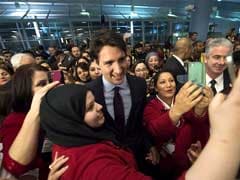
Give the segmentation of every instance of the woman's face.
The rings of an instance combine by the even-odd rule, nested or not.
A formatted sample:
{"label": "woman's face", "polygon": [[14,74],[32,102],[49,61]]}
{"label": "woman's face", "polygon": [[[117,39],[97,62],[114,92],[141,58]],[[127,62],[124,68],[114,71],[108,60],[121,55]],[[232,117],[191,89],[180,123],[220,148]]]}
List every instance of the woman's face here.
{"label": "woman's face", "polygon": [[98,64],[94,61],[94,62],[91,63],[89,69],[89,74],[92,80],[96,79],[97,77],[101,76],[102,72],[101,74],[101,69]]}
{"label": "woman's face", "polygon": [[149,69],[153,71],[156,67],[159,67],[160,63],[159,62],[159,58],[156,56],[151,56],[148,60],[148,65]]}
{"label": "woman's face", "polygon": [[43,71],[35,71],[32,78],[32,88],[33,94],[34,94],[40,89],[44,86],[49,83],[48,76],[47,72]]}
{"label": "woman's face", "polygon": [[131,64],[131,58],[128,56],[126,56],[127,67],[130,68]]}
{"label": "woman's face", "polygon": [[89,126],[93,128],[97,128],[102,126],[105,121],[105,119],[102,110],[102,106],[99,104],[95,102],[95,99],[92,93],[93,92],[88,91],[86,97],[86,110],[84,118],[84,122]]}
{"label": "woman's face", "polygon": [[0,85],[3,85],[6,84],[9,80],[10,82],[11,76],[6,70],[2,69],[0,69]]}
{"label": "woman's face", "polygon": [[140,63],[136,65],[134,72],[137,77],[140,77],[146,79],[148,76],[149,71],[148,71],[147,67],[144,63]]}
{"label": "woman's face", "polygon": [[159,75],[157,83],[155,89],[157,91],[158,95],[161,99],[171,98],[175,95],[176,89],[176,84],[174,79],[171,73],[167,72],[164,72]]}
{"label": "woman's face", "polygon": [[89,72],[82,69],[83,68],[78,67],[77,70],[77,74],[80,80],[84,82],[88,80],[88,78]]}

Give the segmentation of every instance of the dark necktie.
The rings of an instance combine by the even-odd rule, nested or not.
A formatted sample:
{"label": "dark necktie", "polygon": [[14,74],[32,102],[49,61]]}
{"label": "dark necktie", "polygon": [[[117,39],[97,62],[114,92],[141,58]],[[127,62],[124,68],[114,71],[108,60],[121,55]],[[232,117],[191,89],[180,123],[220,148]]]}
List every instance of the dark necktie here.
{"label": "dark necktie", "polygon": [[114,96],[113,100],[114,112],[115,121],[116,125],[120,132],[122,134],[124,130],[125,120],[124,110],[123,101],[121,96],[119,92],[120,87],[115,87],[114,90]]}
{"label": "dark necktie", "polygon": [[216,82],[213,78],[210,82],[211,86],[210,86],[214,94],[214,96],[217,92],[216,88],[215,87]]}

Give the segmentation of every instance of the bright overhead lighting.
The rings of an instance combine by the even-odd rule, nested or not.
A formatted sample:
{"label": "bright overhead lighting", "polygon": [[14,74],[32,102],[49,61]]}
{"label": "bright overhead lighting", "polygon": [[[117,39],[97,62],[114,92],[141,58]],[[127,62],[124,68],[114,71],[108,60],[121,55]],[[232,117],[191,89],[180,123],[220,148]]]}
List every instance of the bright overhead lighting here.
{"label": "bright overhead lighting", "polygon": [[173,14],[171,9],[169,9],[169,11],[167,15],[169,17],[178,17],[174,14]]}
{"label": "bright overhead lighting", "polygon": [[22,17],[25,13],[25,12],[18,10],[9,14],[11,15],[9,16],[18,16]]}
{"label": "bright overhead lighting", "polygon": [[132,4],[131,9],[131,14],[130,12],[131,17],[135,17],[139,15],[135,12],[134,4],[133,6]]}
{"label": "bright overhead lighting", "polygon": [[83,10],[79,13],[82,15],[90,16],[89,15],[91,14],[84,9],[81,9]]}
{"label": "bright overhead lighting", "polygon": [[132,10],[130,14],[132,17],[137,16],[139,15],[135,12],[133,11]]}

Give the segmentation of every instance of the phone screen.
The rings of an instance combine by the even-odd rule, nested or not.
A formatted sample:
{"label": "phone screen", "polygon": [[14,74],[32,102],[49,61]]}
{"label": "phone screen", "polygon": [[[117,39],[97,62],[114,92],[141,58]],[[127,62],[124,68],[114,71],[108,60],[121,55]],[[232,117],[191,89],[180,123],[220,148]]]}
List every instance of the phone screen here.
{"label": "phone screen", "polygon": [[188,65],[188,80],[189,80],[196,84],[200,86],[205,86],[206,82],[206,74],[205,65],[203,63],[199,62],[189,62]]}
{"label": "phone screen", "polygon": [[51,80],[54,81],[59,81],[60,83],[64,83],[64,79],[62,71],[58,70],[53,70],[51,73]]}
{"label": "phone screen", "polygon": [[226,63],[228,68],[228,72],[232,83],[235,81],[236,77],[236,71],[237,73],[236,67],[233,62],[232,56],[228,56],[226,59]]}

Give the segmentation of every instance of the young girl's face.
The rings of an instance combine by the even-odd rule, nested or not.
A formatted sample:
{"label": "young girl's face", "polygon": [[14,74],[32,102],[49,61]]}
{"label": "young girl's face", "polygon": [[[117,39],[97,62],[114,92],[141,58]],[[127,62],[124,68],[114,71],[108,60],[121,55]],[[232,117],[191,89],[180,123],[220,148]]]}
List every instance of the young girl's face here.
{"label": "young girl's face", "polygon": [[78,67],[77,70],[77,74],[80,79],[80,80],[84,82],[88,80],[88,78],[89,72],[82,69],[83,68]]}
{"label": "young girl's face", "polygon": [[84,118],[84,122],[89,126],[93,128],[97,128],[102,126],[105,121],[105,119],[102,110],[102,106],[94,101],[96,100],[95,99],[92,93],[93,92],[88,91],[86,97],[86,109]]}

